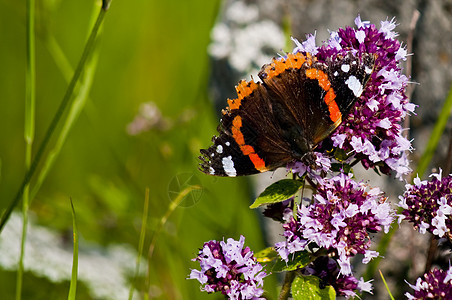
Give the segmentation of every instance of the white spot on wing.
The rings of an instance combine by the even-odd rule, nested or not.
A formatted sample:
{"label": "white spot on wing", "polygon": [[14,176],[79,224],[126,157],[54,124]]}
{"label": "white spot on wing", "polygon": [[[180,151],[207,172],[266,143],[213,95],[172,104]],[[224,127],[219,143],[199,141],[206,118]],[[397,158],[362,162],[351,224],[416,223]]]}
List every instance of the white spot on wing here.
{"label": "white spot on wing", "polygon": [[230,146],[230,142],[226,142],[225,144],[226,146]]}
{"label": "white spot on wing", "polygon": [[210,175],[214,175],[215,174],[215,170],[211,167],[209,167],[209,171]]}
{"label": "white spot on wing", "polygon": [[333,74],[334,76],[338,76],[339,74],[336,70]]}
{"label": "white spot on wing", "polygon": [[372,68],[370,68],[366,66],[365,67],[365,71],[367,74],[371,74],[372,72]]}
{"label": "white spot on wing", "polygon": [[362,85],[356,77],[352,75],[352,76],[349,77],[345,82],[350,90],[352,90],[353,94],[357,97],[360,97],[363,91],[363,87]]}
{"label": "white spot on wing", "polygon": [[232,156],[227,156],[229,157],[223,157],[222,161],[223,165],[223,168],[227,176],[234,177],[238,174],[237,173],[234,167],[234,163],[232,160]]}
{"label": "white spot on wing", "polygon": [[350,65],[346,64],[342,64],[344,65],[341,65],[341,70],[346,73],[350,70]]}
{"label": "white spot on wing", "polygon": [[221,154],[223,152],[223,148],[222,145],[218,145],[216,149],[216,152]]}

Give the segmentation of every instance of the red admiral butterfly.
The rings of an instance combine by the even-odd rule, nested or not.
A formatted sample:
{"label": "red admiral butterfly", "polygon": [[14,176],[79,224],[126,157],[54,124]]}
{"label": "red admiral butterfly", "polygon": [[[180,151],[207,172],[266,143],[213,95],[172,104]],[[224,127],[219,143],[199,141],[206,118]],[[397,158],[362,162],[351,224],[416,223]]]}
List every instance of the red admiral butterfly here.
{"label": "red admiral butterfly", "polygon": [[236,88],[238,99],[228,99],[228,107],[222,112],[223,116],[218,127],[219,137],[212,137],[213,144],[210,148],[201,150],[200,162],[200,170],[205,173],[220,176],[232,176],[248,175],[271,170],[284,166],[291,161],[302,160],[316,147],[318,143],[330,135],[341,123],[344,115],[346,116],[355,102],[361,95],[366,83],[373,71],[375,59],[372,55],[364,54],[360,57],[350,54],[320,62],[309,54],[291,53],[284,58],[273,59],[272,63],[263,66],[258,75],[262,82],[240,81]]}

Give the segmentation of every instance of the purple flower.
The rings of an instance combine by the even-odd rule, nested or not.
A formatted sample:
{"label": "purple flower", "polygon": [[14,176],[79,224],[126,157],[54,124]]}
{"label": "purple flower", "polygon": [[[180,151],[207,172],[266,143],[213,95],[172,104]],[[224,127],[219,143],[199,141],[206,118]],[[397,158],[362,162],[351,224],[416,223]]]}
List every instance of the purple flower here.
{"label": "purple flower", "polygon": [[406,293],[405,296],[409,299],[437,299],[452,300],[452,269],[449,265],[449,269],[446,271],[435,269],[429,272],[424,274],[423,277],[418,278],[415,285],[407,284],[414,290],[414,294]]}
{"label": "purple flower", "polygon": [[361,96],[350,113],[333,134],[322,143],[325,147],[320,146],[315,150],[326,154],[331,144],[349,155],[349,161],[356,159],[360,160],[365,168],[377,168],[383,173],[388,174],[392,169],[398,178],[411,172],[405,152],[412,150],[411,142],[402,136],[403,129],[401,123],[405,116],[414,112],[415,105],[410,103],[405,93],[405,89],[408,83],[408,78],[401,73],[400,61],[406,60],[407,52],[400,42],[395,39],[398,35],[394,30],[396,26],[394,19],[381,22],[380,29],[366,21],[362,21],[359,15],[355,20],[357,29],[349,27],[330,33],[330,39],[320,47],[315,47],[315,36],[308,36],[307,40],[301,43],[293,39],[297,46],[293,52],[310,52],[318,61],[326,61],[339,55],[343,56],[350,52],[358,56],[370,53],[376,57],[374,70]]}
{"label": "purple flower", "polygon": [[421,181],[417,176],[414,181],[414,185],[407,184],[405,193],[400,198],[399,206],[403,208],[402,214],[399,217],[399,224],[403,218],[414,224],[413,226],[422,233],[429,232],[440,238],[445,236],[452,238],[452,175],[442,178],[442,170],[437,174],[431,174],[431,181]]}
{"label": "purple flower", "polygon": [[374,233],[383,229],[387,232],[393,219],[393,212],[382,193],[378,188],[369,189],[365,184],[356,182],[351,179],[351,175],[341,174],[330,179],[319,179],[317,192],[314,196],[314,203],[306,207],[300,204],[296,219],[292,217],[289,222],[283,225],[285,241],[276,244],[276,249],[283,260],[288,261],[290,254],[305,249],[307,245],[312,243],[327,250],[335,256],[340,266],[340,273],[344,275],[351,275],[350,258],[359,253],[364,255],[363,262],[367,263],[372,258],[378,256],[377,252],[368,250],[371,244],[369,233]]}
{"label": "purple flower", "polygon": [[300,177],[307,173],[309,174],[311,178],[321,178],[320,174],[323,172],[328,172],[331,167],[331,160],[325,155],[319,152],[313,152],[313,160],[312,165],[308,165],[301,161],[296,161],[288,164],[287,169],[290,169],[293,174],[297,173]]}
{"label": "purple flower", "polygon": [[262,269],[264,268],[259,264],[254,257],[254,253],[247,247],[243,248],[245,239],[242,235],[238,242],[230,238],[226,242],[222,241],[218,242],[214,240],[205,243],[197,256],[193,261],[199,261],[202,270],[192,269],[188,279],[197,279],[202,285],[201,290],[209,293],[220,292],[232,299],[258,299],[263,293],[263,278],[268,275]]}

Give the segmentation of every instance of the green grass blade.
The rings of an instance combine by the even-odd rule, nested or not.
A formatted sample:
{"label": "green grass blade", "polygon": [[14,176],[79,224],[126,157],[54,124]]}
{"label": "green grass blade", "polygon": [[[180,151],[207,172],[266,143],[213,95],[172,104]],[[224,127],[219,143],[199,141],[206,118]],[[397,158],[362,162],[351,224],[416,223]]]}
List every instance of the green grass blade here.
{"label": "green grass blade", "polygon": [[[25,166],[26,170],[29,170],[31,165],[32,151],[35,131],[35,111],[36,91],[35,86],[36,86],[35,39],[35,0],[26,0],[26,63],[25,86],[25,113],[24,136],[26,146],[25,155]],[[20,252],[16,282],[16,300],[20,300],[22,293],[24,266],[25,245],[27,236],[29,197],[29,184],[25,184],[24,188],[22,212],[23,218],[21,242]]]}
{"label": "green grass blade", "polygon": [[[426,148],[421,157],[417,168],[413,174],[418,174],[421,179],[429,164],[438,145],[441,136],[445,128],[446,124],[451,112],[452,106],[452,88],[451,88],[433,130],[429,140]],[[369,263],[366,271],[364,275],[364,279],[367,280],[372,279],[377,269],[382,258],[386,255],[387,249],[394,234],[398,227],[395,223],[390,229],[388,233],[383,236],[376,250],[380,253],[380,256],[375,258]]]}
{"label": "green grass blade", "polygon": [[32,162],[30,168],[26,173],[21,185],[16,195],[1,216],[0,221],[0,234],[13,211],[22,197],[25,187],[30,181],[36,170],[39,163],[56,128],[68,104],[72,98],[76,85],[85,67],[85,65],[93,50],[98,32],[103,21],[107,9],[102,8],[99,13],[84,49],[83,53],[63,98],[49,126],[37,152],[35,157]]}
{"label": "green grass blade", "polygon": [[[35,62],[35,30],[34,26],[35,20],[35,0],[27,0],[26,5],[27,5],[26,32],[26,74],[25,81],[26,79],[25,89],[26,93],[25,112],[25,128],[24,132],[26,144],[29,145],[33,144],[35,129],[35,87],[36,83]],[[27,155],[31,155],[31,149],[29,154],[27,148]]]}
{"label": "green grass blade", "polygon": [[[142,223],[139,241],[138,253],[137,255],[135,273],[134,277],[134,281],[137,281],[136,280],[139,275],[139,269],[144,246],[145,236],[147,225],[148,214],[149,202],[149,188],[146,189],[144,207],[142,217]],[[129,300],[132,300],[133,297],[134,287],[132,283],[129,292]]]}
{"label": "green grass blade", "polygon": [[72,215],[73,221],[73,243],[74,241],[73,250],[73,257],[72,272],[68,297],[68,300],[75,300],[76,298],[76,293],[78,274],[78,251],[79,241],[77,225],[76,220],[76,216],[72,198],[70,202],[71,204]]}
{"label": "green grass blade", "polygon": [[23,282],[24,265],[25,249],[25,245],[27,237],[28,217],[29,192],[29,185],[27,184],[24,191],[23,203],[22,214],[23,219],[22,222],[22,232],[21,241],[20,254],[19,258],[17,275],[16,280],[16,300],[20,300],[21,298]]}
{"label": "green grass blade", "polygon": [[391,300],[394,300],[394,298],[390,290],[384,277],[380,269],[379,271],[380,275],[386,288],[386,290],[387,290]]}

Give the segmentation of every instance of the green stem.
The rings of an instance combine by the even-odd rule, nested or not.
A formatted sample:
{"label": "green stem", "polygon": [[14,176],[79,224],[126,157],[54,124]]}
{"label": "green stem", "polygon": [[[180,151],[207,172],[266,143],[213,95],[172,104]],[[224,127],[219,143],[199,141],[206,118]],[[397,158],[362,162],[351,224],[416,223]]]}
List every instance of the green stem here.
{"label": "green stem", "polygon": [[[140,266],[141,258],[143,251],[145,238],[147,225],[148,212],[149,208],[149,188],[146,188],[145,197],[144,207],[142,217],[142,223],[139,241],[138,252],[136,262],[134,281],[136,281],[139,275],[139,270]],[[133,300],[133,293],[135,288],[133,284],[132,283],[129,292],[129,300]]]}
{"label": "green stem", "polygon": [[43,140],[40,145],[35,157],[33,160],[29,170],[25,174],[23,181],[15,197],[2,215],[0,221],[0,234],[13,211],[22,197],[26,186],[30,181],[46,149],[47,145],[57,126],[72,96],[77,83],[84,69],[85,64],[93,50],[98,31],[103,21],[106,11],[103,7],[100,11],[95,24],[86,43],[82,56],[78,64],[70,83],[54,117],[51,122]]}
{"label": "green stem", "polygon": [[[25,85],[25,114],[24,137],[26,145],[25,158],[25,167],[27,171],[30,170],[31,164],[32,148],[35,132],[35,88],[36,84],[35,59],[35,5],[35,0],[26,0],[26,62]],[[24,264],[25,246],[27,235],[29,196],[29,184],[25,184],[24,188],[22,214],[23,218],[21,242],[19,262],[18,270],[16,280],[16,300],[20,300],[22,291],[23,282]]]}
{"label": "green stem", "polygon": [[296,272],[297,271],[288,271],[290,272],[286,272],[283,285],[278,299],[280,300],[284,300],[288,299],[290,294],[291,288],[292,283],[295,278]]}
{"label": "green stem", "polygon": [[76,294],[78,275],[78,254],[79,242],[79,238],[76,219],[76,215],[72,199],[70,199],[71,208],[73,221],[73,260],[70,287],[68,295],[68,300],[75,300],[76,298]]}

